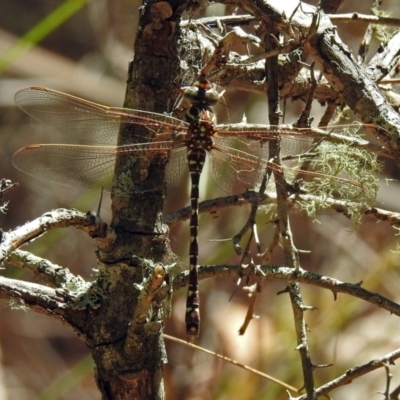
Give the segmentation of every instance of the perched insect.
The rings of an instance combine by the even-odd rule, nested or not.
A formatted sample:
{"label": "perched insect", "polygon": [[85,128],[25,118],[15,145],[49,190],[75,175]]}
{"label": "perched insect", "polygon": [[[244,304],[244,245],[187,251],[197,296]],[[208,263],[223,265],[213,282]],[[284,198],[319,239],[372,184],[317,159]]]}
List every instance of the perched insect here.
{"label": "perched insect", "polygon": [[[290,126],[248,126],[243,124],[220,126],[214,124],[209,115],[210,107],[216,104],[220,97],[206,79],[201,79],[192,86],[181,89],[182,94],[192,103],[184,121],[162,114],[122,108],[110,108],[53,90],[39,87],[31,87],[18,91],[14,99],[21,109],[33,117],[58,129],[68,135],[101,145],[36,144],[24,147],[14,154],[13,163],[18,169],[51,182],[78,187],[111,189],[112,180],[116,158],[119,154],[130,154],[136,157],[146,157],[160,153],[168,154],[168,163],[166,167],[166,181],[174,181],[187,164],[191,178],[191,201],[189,265],[189,282],[186,315],[188,342],[197,342],[200,322],[197,268],[198,252],[198,218],[200,177],[207,154],[211,155],[211,172],[215,180],[228,193],[238,180],[248,187],[253,187],[262,180],[268,160],[268,146],[264,143],[270,140],[280,140],[292,145],[294,154],[299,143],[308,143],[314,138],[333,140],[344,139],[342,135],[315,129],[297,129]],[[134,142],[128,145],[116,146],[120,124],[140,125],[149,131],[151,139],[145,143]],[[296,177],[299,171],[286,165],[279,166],[271,164],[273,168],[282,168],[288,178]],[[362,188],[360,184],[340,177],[335,179],[344,184]],[[302,171],[311,178],[322,176],[318,172]],[[352,139],[356,146],[362,146],[367,142],[359,139]]]}

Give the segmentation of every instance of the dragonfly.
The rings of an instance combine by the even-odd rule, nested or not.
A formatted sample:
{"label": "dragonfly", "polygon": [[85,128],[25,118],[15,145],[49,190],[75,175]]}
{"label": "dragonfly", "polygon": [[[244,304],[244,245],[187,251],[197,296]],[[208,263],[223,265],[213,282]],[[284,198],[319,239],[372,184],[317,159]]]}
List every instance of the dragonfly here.
{"label": "dragonfly", "polygon": [[[23,111],[36,119],[53,127],[74,138],[81,139],[97,145],[41,144],[29,145],[17,151],[13,157],[13,163],[16,168],[32,176],[41,178],[54,183],[86,188],[96,188],[111,191],[116,158],[121,155],[132,155],[137,158],[150,156],[162,153],[169,155],[165,173],[167,182],[173,182],[187,166],[191,179],[190,202],[191,206],[189,256],[189,281],[185,315],[187,339],[192,343],[197,343],[200,329],[200,312],[197,264],[198,260],[199,198],[199,184],[207,153],[210,157],[212,176],[222,189],[229,193],[239,180],[244,187],[254,188],[262,179],[269,159],[267,141],[280,140],[287,142],[292,149],[288,152],[294,155],[299,143],[310,147],[310,139],[344,140],[344,135],[319,129],[261,125],[249,126],[245,124],[215,125],[210,114],[211,108],[221,97],[206,79],[201,79],[193,85],[180,90],[191,105],[186,115],[186,121],[162,114],[132,109],[107,107],[67,94],[41,87],[30,87],[18,91],[15,96],[15,102]],[[121,124],[144,127],[151,137],[144,144],[141,137],[132,137],[132,144],[117,146],[117,139]],[[298,175],[299,170],[283,165],[277,165],[270,161],[268,165],[283,170],[287,179]],[[342,184],[361,188],[361,184],[337,177],[333,178]],[[350,140],[356,146],[362,147],[367,141],[355,138]],[[321,173],[310,171],[299,171],[312,177],[320,177]]]}

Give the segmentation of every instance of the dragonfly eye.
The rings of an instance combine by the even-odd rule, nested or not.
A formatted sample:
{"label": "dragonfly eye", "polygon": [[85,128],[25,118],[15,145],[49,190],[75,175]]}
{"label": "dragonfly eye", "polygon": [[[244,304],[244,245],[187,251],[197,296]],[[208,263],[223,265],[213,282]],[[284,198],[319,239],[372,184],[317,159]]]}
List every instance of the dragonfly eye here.
{"label": "dragonfly eye", "polygon": [[212,88],[208,90],[205,93],[204,98],[205,96],[205,101],[209,106],[217,104],[220,98],[220,94],[215,90]]}

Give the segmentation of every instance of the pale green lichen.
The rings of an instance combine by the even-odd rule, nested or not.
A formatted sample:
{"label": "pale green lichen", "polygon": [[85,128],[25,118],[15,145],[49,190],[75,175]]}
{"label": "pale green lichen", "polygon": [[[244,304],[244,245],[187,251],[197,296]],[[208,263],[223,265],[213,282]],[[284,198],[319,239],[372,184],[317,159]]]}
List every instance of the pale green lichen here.
{"label": "pale green lichen", "polygon": [[82,310],[89,306],[91,308],[95,309],[100,307],[102,301],[105,296],[102,290],[98,287],[97,282],[88,282],[78,275],[73,277],[63,284],[62,288],[64,292],[68,298],[71,305],[73,309]]}
{"label": "pale green lichen", "polygon": [[[397,27],[387,26],[389,25],[384,25],[372,24],[372,28],[373,28],[375,34],[375,38],[376,38],[378,42],[386,44],[394,35],[398,31]],[[386,17],[386,18],[391,16],[391,13],[387,11],[378,9],[379,8],[372,8],[371,11],[373,14],[379,17]]]}
{"label": "pale green lichen", "polygon": [[124,168],[124,172],[119,174],[116,186],[114,189],[114,194],[123,200],[129,200],[129,194],[134,190],[136,179],[132,176],[132,172],[137,160],[135,157],[129,157],[125,162]]}
{"label": "pale green lichen", "polygon": [[12,310],[20,310],[18,311],[28,312],[30,309],[22,299],[9,298],[9,305]]}
{"label": "pale green lichen", "polygon": [[[307,172],[300,174],[298,183],[302,191],[313,196],[304,201],[300,199],[295,203],[310,216],[314,216],[319,211],[331,207],[333,200],[340,200],[345,209],[345,213],[352,221],[355,227],[359,224],[363,210],[367,209],[374,205],[379,188],[378,175],[382,165],[378,162],[376,154],[354,147],[348,143],[335,143],[324,140],[313,151],[314,156],[308,161]],[[304,167],[301,155],[297,163],[294,169]],[[349,136],[358,137],[354,132],[343,132]]]}

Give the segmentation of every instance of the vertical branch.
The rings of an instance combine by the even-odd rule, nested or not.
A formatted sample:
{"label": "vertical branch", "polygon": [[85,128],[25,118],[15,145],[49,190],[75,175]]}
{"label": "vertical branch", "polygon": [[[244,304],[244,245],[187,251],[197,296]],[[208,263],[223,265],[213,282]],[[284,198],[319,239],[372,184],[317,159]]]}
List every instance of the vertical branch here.
{"label": "vertical branch", "polygon": [[[290,282],[287,290],[290,296],[294,317],[297,344],[296,348],[299,352],[301,360],[304,379],[304,384],[307,394],[308,399],[313,400],[317,398],[314,385],[313,374],[313,369],[307,343],[306,327],[303,312],[304,308],[299,285],[294,282]],[[277,196],[277,209],[279,238],[284,250],[286,265],[300,269],[300,267],[297,250],[294,245],[289,221],[287,200],[288,196],[287,187],[283,171],[274,168],[273,173],[275,181]],[[279,88],[277,87],[278,77],[278,57],[273,57],[266,60],[267,87],[267,91],[269,110],[269,118],[270,124],[275,125],[279,124]],[[271,141],[269,151],[269,155],[270,159],[274,159],[275,164],[280,165],[280,145],[279,141]],[[273,50],[275,43],[268,35],[265,42],[267,52]]]}
{"label": "vertical branch", "polygon": [[[362,41],[359,48],[357,59],[358,64],[360,65],[364,63],[366,63],[365,62],[370,45],[375,29],[375,25],[371,24],[368,24],[367,28]],[[377,9],[378,9],[382,2],[382,0],[373,0],[372,10]]]}
{"label": "vertical branch", "polygon": [[[299,268],[299,262],[297,252],[293,242],[289,221],[287,201],[288,197],[287,187],[283,171],[274,167],[273,172],[276,185],[277,197],[277,204],[278,226],[280,239],[285,251],[286,265],[292,266]],[[266,60],[267,90],[269,113],[269,121],[271,125],[278,125],[280,116],[279,103],[279,88],[277,87],[278,77],[278,57],[271,57]],[[269,158],[274,160],[274,164],[281,165],[280,152],[280,141],[269,141]],[[266,51],[272,51],[275,45],[275,41],[271,40],[271,37],[266,36]]]}
{"label": "vertical branch", "polygon": [[290,282],[287,289],[289,293],[293,310],[295,327],[297,340],[297,345],[296,350],[299,351],[302,367],[304,379],[304,387],[306,391],[308,400],[316,400],[317,396],[314,383],[313,370],[314,369],[308,347],[307,338],[307,330],[304,318],[304,310],[309,309],[303,303],[299,284],[295,282]]}

